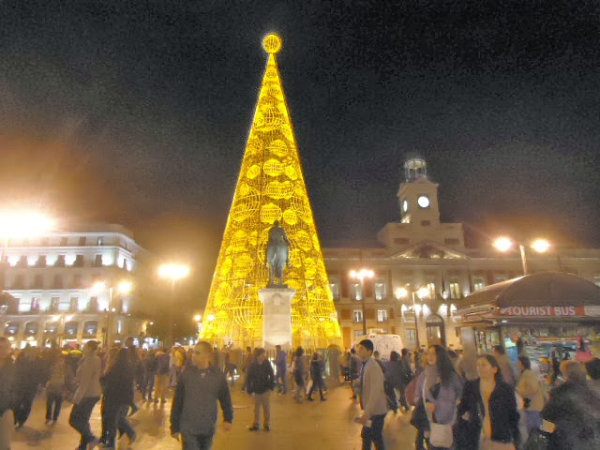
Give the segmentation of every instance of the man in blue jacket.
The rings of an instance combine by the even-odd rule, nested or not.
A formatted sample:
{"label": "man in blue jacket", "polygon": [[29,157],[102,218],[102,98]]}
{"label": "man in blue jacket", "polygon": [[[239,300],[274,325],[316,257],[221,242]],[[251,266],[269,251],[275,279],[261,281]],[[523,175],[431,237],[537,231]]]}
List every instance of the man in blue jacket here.
{"label": "man in blue jacket", "polygon": [[214,435],[216,430],[217,414],[217,400],[220,404],[224,417],[223,429],[229,432],[233,419],[233,410],[230,393],[225,376],[219,369],[209,365],[212,358],[212,348],[209,342],[199,341],[194,348],[192,358],[193,364],[182,372],[177,383],[176,390],[171,412],[171,435],[178,440],[182,437],[182,450],[207,450],[211,448]]}

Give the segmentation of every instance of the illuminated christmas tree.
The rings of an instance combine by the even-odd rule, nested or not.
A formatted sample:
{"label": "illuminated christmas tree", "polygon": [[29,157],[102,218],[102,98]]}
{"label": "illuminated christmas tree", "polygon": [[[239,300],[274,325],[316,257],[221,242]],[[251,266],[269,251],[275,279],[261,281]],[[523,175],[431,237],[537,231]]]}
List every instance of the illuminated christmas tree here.
{"label": "illuminated christmas tree", "polygon": [[299,158],[296,142],[275,56],[281,49],[282,41],[278,35],[270,33],[262,43],[269,56],[258,99],[254,119],[246,147],[232,204],[218,258],[203,319],[201,337],[217,344],[232,342],[239,346],[258,345],[262,339],[262,305],[257,292],[267,286],[269,277],[266,261],[266,249],[269,230],[275,220],[279,220],[290,238],[290,265],[284,272],[285,283],[296,292],[292,305],[292,322],[293,344],[321,348],[331,344],[341,344],[340,330]]}

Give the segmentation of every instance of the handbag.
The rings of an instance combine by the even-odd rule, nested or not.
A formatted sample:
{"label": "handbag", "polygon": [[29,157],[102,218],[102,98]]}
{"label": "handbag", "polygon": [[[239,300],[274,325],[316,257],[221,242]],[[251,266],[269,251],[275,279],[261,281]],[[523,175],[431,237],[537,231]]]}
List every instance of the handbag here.
{"label": "handbag", "polygon": [[[432,446],[436,447],[451,448],[453,444],[453,428],[454,419],[448,424],[442,424],[433,422],[433,418],[427,412],[427,417],[430,424],[430,432],[429,441]],[[425,387],[427,383],[426,378],[423,383],[422,392],[422,400],[425,407]],[[424,411],[427,411],[426,406]],[[454,415],[456,415],[456,409]]]}
{"label": "handbag", "polygon": [[549,439],[550,433],[545,432],[539,429],[534,429],[529,435],[529,437],[522,450],[547,450],[549,447]]}

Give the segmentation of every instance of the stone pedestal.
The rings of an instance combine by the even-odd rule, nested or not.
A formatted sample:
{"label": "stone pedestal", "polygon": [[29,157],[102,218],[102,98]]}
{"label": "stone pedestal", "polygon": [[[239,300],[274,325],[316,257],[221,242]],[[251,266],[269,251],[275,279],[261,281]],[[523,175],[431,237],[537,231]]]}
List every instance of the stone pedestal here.
{"label": "stone pedestal", "polygon": [[283,349],[291,349],[292,343],[291,302],[297,291],[286,287],[270,287],[259,290],[259,298],[263,304],[263,346],[268,350],[272,350],[277,345],[281,345]]}

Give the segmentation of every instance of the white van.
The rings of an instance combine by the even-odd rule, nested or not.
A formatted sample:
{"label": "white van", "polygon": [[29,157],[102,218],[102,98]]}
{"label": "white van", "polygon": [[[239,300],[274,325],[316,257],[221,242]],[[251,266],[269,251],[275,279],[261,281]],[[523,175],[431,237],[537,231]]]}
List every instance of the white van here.
{"label": "white van", "polygon": [[372,341],[374,345],[374,350],[378,351],[382,360],[389,360],[391,351],[395,351],[400,354],[403,347],[402,339],[399,335],[391,334],[380,334],[373,333],[356,338],[354,344],[355,347],[362,339],[368,339]]}

